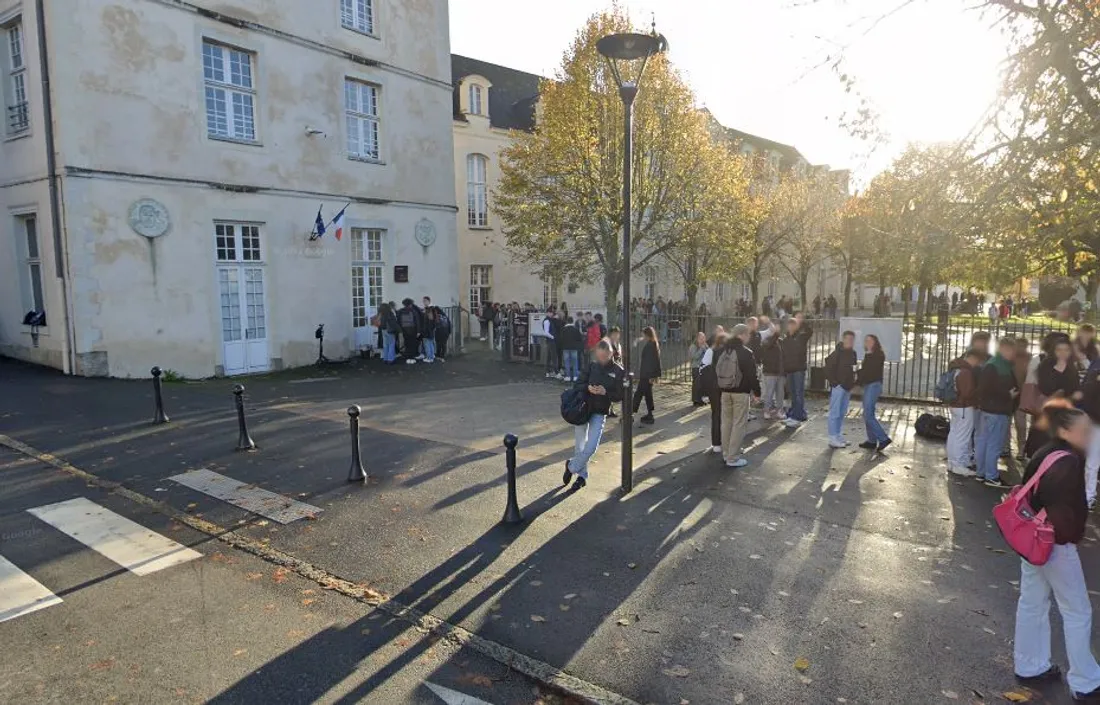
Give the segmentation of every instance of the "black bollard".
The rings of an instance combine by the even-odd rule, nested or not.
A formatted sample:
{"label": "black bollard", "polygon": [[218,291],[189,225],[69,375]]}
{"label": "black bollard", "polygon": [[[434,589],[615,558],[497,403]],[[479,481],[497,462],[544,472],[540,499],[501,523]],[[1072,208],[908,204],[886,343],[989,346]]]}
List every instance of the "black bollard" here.
{"label": "black bollard", "polygon": [[506,450],[506,457],[508,488],[508,494],[506,510],[501,522],[509,524],[515,524],[523,521],[518,504],[516,485],[516,447],[519,439],[513,434],[506,434],[503,440]]}
{"label": "black bollard", "polygon": [[346,410],[349,417],[352,448],[352,457],[347,482],[366,482],[367,476],[362,463],[360,449],[359,426],[359,417],[361,413],[361,408],[357,405],[352,405]]}
{"label": "black bollard", "polygon": [[155,411],[153,424],[161,424],[169,422],[169,419],[164,412],[162,394],[162,386],[161,379],[162,371],[158,366],[154,366],[151,370],[153,381],[155,401]]}
{"label": "black bollard", "polygon": [[244,385],[236,384],[233,389],[239,424],[239,437],[236,451],[247,451],[257,449],[255,442],[250,437],[246,425],[243,397],[244,389]]}

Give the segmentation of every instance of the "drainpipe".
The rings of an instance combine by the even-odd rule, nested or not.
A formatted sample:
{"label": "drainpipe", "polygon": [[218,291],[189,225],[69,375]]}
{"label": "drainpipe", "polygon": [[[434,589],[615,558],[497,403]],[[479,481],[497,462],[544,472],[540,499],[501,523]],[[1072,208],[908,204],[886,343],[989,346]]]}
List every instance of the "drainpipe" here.
{"label": "drainpipe", "polygon": [[68,279],[66,275],[67,252],[63,245],[59,189],[58,181],[48,52],[44,0],[36,0],[36,21],[42,92],[51,222],[55,263],[55,273],[61,284],[62,306],[64,312],[65,336],[65,374],[75,374],[75,353],[73,349],[73,335],[69,305]]}

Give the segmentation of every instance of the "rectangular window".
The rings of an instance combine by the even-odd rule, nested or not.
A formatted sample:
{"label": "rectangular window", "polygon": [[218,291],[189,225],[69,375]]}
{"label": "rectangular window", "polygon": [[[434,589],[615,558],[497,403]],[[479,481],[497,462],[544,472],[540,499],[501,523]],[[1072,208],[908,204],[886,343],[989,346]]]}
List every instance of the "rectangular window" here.
{"label": "rectangular window", "polygon": [[480,307],[483,302],[491,302],[491,291],[492,265],[471,265],[470,270],[470,311],[475,312],[479,311]]}
{"label": "rectangular window", "polygon": [[553,305],[556,306],[558,302],[558,295],[559,295],[557,282],[551,281],[544,281],[543,286],[543,308],[546,309]]}
{"label": "rectangular window", "polygon": [[468,225],[472,227],[488,227],[487,187],[487,159],[484,155],[476,154],[470,154],[467,159],[468,216]]}
{"label": "rectangular window", "polygon": [[382,246],[385,231],[378,229],[368,229],[352,228],[351,233],[352,267],[352,312],[354,328],[364,328],[383,301],[383,284],[384,266]]}
{"label": "rectangular window", "polygon": [[19,240],[18,249],[23,261],[26,274],[26,283],[24,309],[45,312],[45,306],[43,288],[43,279],[36,219],[35,214],[16,217],[16,236]]}
{"label": "rectangular window", "polygon": [[215,223],[216,254],[218,262],[246,262],[253,263],[262,261],[259,225],[251,224]]}
{"label": "rectangular window", "polygon": [[469,112],[474,115],[482,115],[482,87],[476,84],[472,84],[469,89]]}
{"label": "rectangular window", "polygon": [[6,46],[4,66],[6,78],[4,89],[6,113],[5,128],[8,135],[19,134],[29,129],[29,106],[26,87],[26,67],[24,57],[22,27],[18,22],[5,28]]}
{"label": "rectangular window", "polygon": [[257,142],[255,120],[255,93],[252,54],[208,41],[203,41],[203,65],[205,88],[205,104],[209,136],[248,142]]}
{"label": "rectangular window", "polygon": [[375,34],[374,0],[341,0],[341,22],[344,27],[350,29],[372,35]]}
{"label": "rectangular window", "polygon": [[657,299],[656,293],[657,273],[655,266],[646,266],[644,269],[645,284],[644,282],[644,298],[649,299]]}
{"label": "rectangular window", "polygon": [[350,79],[345,79],[345,103],[347,138],[347,149],[349,158],[376,161],[380,160],[380,150],[379,87],[375,85]]}

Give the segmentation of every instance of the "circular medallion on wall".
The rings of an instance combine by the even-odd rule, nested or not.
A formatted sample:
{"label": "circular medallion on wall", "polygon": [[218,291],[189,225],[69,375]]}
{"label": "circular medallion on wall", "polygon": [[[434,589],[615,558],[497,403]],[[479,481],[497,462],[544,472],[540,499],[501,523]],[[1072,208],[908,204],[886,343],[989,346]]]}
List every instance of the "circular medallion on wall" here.
{"label": "circular medallion on wall", "polygon": [[420,245],[426,248],[435,243],[437,237],[436,230],[433,222],[426,218],[422,218],[415,227],[415,239]]}
{"label": "circular medallion on wall", "polygon": [[129,222],[132,229],[138,234],[151,239],[165,235],[170,231],[171,223],[167,208],[158,201],[147,198],[143,198],[133,203],[129,211]]}

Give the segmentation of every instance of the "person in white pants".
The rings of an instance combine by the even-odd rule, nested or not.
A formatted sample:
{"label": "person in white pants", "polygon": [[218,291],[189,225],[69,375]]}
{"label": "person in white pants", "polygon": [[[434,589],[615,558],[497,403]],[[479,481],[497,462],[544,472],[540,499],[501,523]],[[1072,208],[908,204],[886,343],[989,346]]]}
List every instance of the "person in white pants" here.
{"label": "person in white pants", "polygon": [[1092,426],[1088,416],[1063,399],[1045,405],[1042,421],[1054,440],[1033,456],[1024,474],[1024,483],[1031,479],[1052,453],[1062,453],[1044,472],[1029,500],[1034,511],[1047,510],[1047,520],[1054,528],[1056,543],[1048,561],[1042,565],[1034,565],[1026,560],[1021,561],[1020,593],[1017,608],[1014,644],[1014,669],[1017,680],[1026,684],[1060,680],[1062,670],[1052,662],[1050,610],[1052,593],[1062,618],[1066,652],[1069,663],[1066,679],[1075,700],[1100,703],[1100,668],[1091,649],[1092,609],[1076,544],[1084,537],[1088,515],[1084,493],[1084,455],[1089,444]]}
{"label": "person in white pants", "polygon": [[950,403],[951,423],[947,443],[948,469],[951,473],[962,476],[973,477],[977,473],[970,468],[974,463],[974,437],[978,417],[980,412],[977,408],[977,378],[976,371],[981,362],[981,352],[976,349],[969,349],[963,357],[950,363],[949,369],[954,371],[955,398]]}
{"label": "person in white pants", "polygon": [[1095,506],[1097,494],[1098,471],[1100,471],[1100,378],[1096,372],[1090,371],[1086,373],[1085,382],[1075,399],[1078,399],[1078,407],[1087,413],[1091,421],[1092,427],[1085,465],[1085,491],[1087,503],[1090,510]]}

